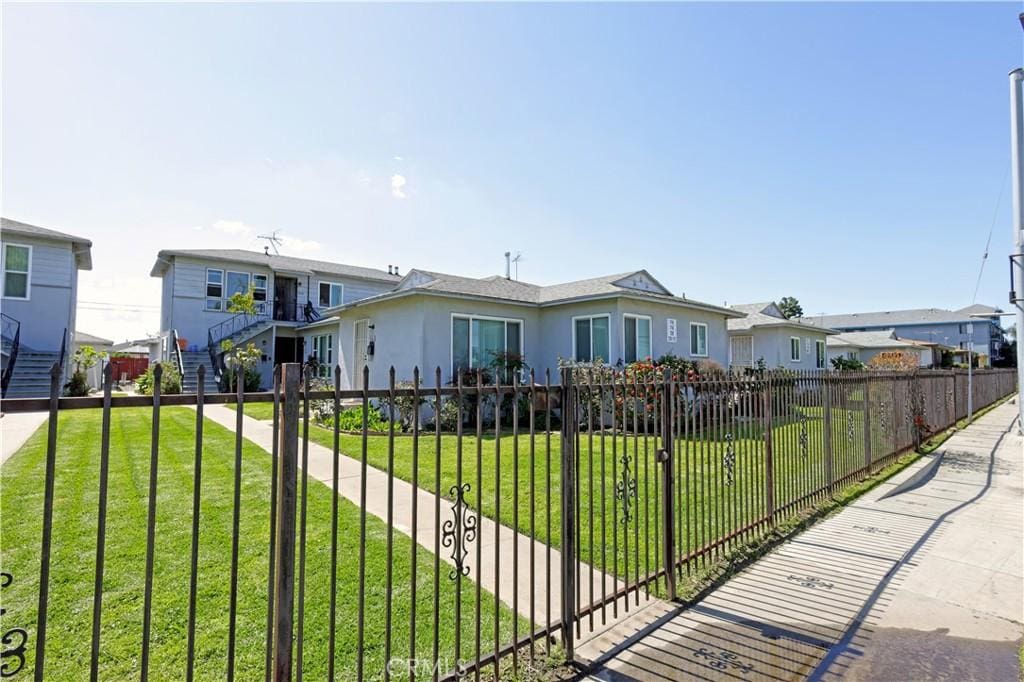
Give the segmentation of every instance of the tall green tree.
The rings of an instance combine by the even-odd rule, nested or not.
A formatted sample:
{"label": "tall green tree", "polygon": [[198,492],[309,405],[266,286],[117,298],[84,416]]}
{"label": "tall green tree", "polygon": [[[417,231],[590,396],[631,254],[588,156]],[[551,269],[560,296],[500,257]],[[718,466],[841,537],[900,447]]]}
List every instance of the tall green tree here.
{"label": "tall green tree", "polygon": [[788,296],[782,298],[777,304],[780,310],[786,318],[797,318],[803,316],[803,310],[799,302],[795,297]]}

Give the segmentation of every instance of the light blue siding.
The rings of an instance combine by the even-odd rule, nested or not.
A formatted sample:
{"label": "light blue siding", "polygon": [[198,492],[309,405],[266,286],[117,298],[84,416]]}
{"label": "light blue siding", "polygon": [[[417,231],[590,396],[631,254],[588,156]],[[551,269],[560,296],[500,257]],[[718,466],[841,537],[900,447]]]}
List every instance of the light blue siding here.
{"label": "light blue siding", "polygon": [[71,243],[47,240],[18,235],[4,236],[0,245],[15,244],[31,246],[31,259],[29,277],[30,287],[28,300],[3,297],[2,302],[3,312],[21,322],[21,343],[28,348],[45,351],[54,351],[59,349],[66,328],[69,341],[74,332],[78,274]]}

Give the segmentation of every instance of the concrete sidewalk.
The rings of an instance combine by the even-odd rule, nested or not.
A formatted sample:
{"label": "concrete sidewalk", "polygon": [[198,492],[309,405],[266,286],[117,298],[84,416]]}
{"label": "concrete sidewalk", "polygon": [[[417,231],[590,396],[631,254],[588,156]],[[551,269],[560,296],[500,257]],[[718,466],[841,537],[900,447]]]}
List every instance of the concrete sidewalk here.
{"label": "concrete sidewalk", "polygon": [[42,425],[47,421],[49,413],[45,411],[33,412],[4,414],[0,419],[0,464],[6,462],[38,429]]}
{"label": "concrete sidewalk", "polygon": [[[1024,442],[1016,433],[1016,405],[1004,403],[949,439],[939,451],[921,460],[839,512],[771,552],[690,608],[666,605],[623,623],[582,647],[581,654],[596,662],[591,675],[598,679],[712,679],[975,680],[1016,682],[1024,617],[1024,490],[1021,486]],[[934,472],[916,487],[903,491],[899,485],[934,464]]]}

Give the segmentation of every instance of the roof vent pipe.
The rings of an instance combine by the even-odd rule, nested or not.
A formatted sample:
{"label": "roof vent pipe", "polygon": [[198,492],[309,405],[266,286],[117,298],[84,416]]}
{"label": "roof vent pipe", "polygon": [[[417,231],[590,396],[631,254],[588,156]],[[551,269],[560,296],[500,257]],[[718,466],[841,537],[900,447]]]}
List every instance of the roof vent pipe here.
{"label": "roof vent pipe", "polygon": [[399,275],[399,267],[400,266],[396,265],[394,267],[394,275],[397,276]]}
{"label": "roof vent pipe", "polygon": [[388,267],[388,273],[389,275],[393,274],[392,267],[393,266],[389,264]]}
{"label": "roof vent pipe", "polygon": [[505,278],[509,280],[511,279],[511,259],[510,261],[511,253],[507,250],[504,255],[506,262],[505,274]]}

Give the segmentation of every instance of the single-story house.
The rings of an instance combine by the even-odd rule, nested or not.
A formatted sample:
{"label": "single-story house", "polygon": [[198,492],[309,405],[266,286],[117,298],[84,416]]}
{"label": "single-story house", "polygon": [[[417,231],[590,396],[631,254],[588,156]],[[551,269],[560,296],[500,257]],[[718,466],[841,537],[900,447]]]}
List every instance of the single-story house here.
{"label": "single-story house", "polygon": [[69,361],[71,371],[74,371],[73,354],[84,346],[89,346],[102,355],[104,358],[86,371],[87,383],[92,388],[97,389],[102,387],[102,378],[103,366],[113,349],[114,341],[76,330],[72,346],[72,356]]}
{"label": "single-story house", "polygon": [[725,368],[728,362],[727,320],[743,316],[737,311],[673,294],[645,270],[545,286],[499,277],[472,278],[422,270],[410,270],[392,291],[326,309],[324,319],[300,327],[305,346],[325,369],[341,364],[343,388],[362,388],[363,367],[368,367],[371,387],[387,386],[389,368],[394,366],[398,380],[411,380],[414,367],[419,367],[425,386],[433,385],[435,368],[441,368],[443,383],[449,383],[464,369],[486,367],[505,354],[520,356],[541,378],[549,369],[556,383],[560,361],[602,362],[616,366],[669,354],[694,360],[712,361]]}
{"label": "single-story house", "polygon": [[923,345],[897,338],[894,329],[856,332],[844,332],[828,337],[826,342],[830,362],[834,357],[843,357],[859,360],[867,365],[875,357],[884,353],[911,353],[918,356],[920,367],[927,368],[933,366],[933,348],[928,344]]}
{"label": "single-story house", "polygon": [[54,363],[61,361],[63,348],[65,377],[69,365],[66,361],[76,330],[76,315],[79,271],[92,269],[90,240],[47,228],[2,218],[0,222],[0,297],[2,301],[2,362],[6,383],[4,393],[6,397],[41,397],[49,394],[49,372]]}
{"label": "single-story house", "polygon": [[828,368],[826,337],[838,333],[834,330],[808,323],[801,318],[787,318],[774,302],[733,305],[733,309],[743,314],[741,318],[729,319],[727,323],[729,339],[729,366],[735,369],[758,367],[759,362],[769,369],[782,368],[797,370],[819,370]]}

